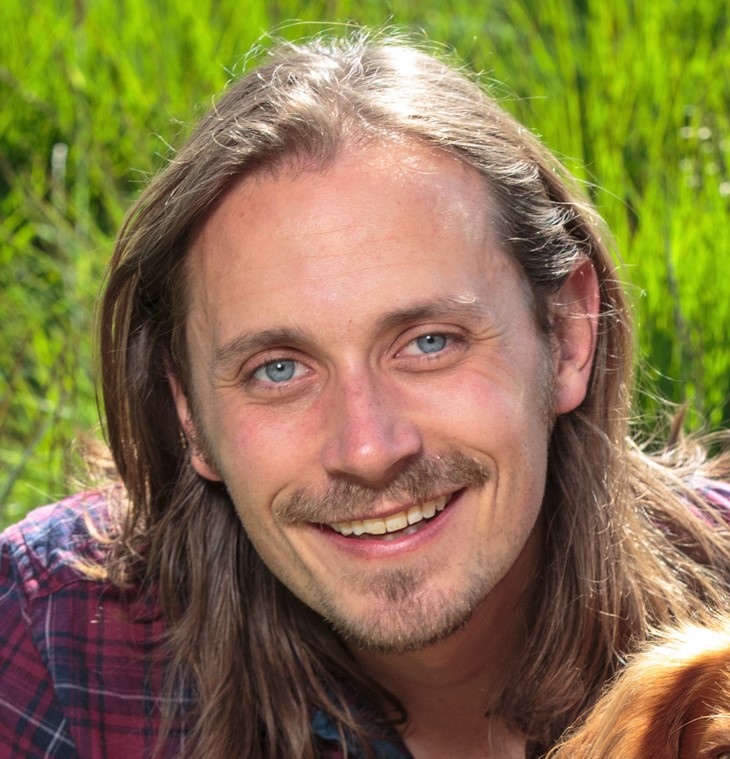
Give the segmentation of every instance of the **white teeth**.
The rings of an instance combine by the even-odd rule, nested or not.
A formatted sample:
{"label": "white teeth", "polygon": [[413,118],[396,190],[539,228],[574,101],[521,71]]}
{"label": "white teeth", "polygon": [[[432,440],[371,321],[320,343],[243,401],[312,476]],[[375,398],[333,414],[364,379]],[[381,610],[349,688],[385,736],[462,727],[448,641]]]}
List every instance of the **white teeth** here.
{"label": "white teeth", "polygon": [[436,513],[443,511],[452,496],[443,496],[419,505],[412,506],[406,510],[385,518],[379,518],[338,522],[329,525],[333,529],[344,536],[369,534],[374,535],[383,535],[403,530],[424,520],[434,517]]}
{"label": "white teeth", "polygon": [[368,519],[363,521],[364,531],[365,533],[377,535],[384,534],[388,531],[384,519]]}
{"label": "white teeth", "polygon": [[408,520],[405,512],[401,512],[385,519],[385,526],[388,533],[394,532],[402,529],[408,526]]}

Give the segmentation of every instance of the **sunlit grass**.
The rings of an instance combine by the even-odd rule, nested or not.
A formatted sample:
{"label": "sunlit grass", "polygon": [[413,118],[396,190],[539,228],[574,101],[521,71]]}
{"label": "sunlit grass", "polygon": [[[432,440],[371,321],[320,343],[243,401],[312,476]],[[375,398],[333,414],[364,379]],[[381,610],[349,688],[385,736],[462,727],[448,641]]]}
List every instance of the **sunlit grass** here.
{"label": "sunlit grass", "polygon": [[127,206],[148,177],[159,167],[231,75],[243,68],[245,51],[273,27],[289,39],[322,31],[323,21],[403,26],[455,47],[466,62],[483,72],[507,107],[536,130],[582,180],[613,231],[630,280],[639,319],[640,353],[649,363],[637,412],[650,417],[660,409],[655,395],[690,404],[693,425],[704,417],[715,426],[730,422],[730,301],[728,297],[730,181],[730,34],[724,1],[637,3],[615,0],[525,0],[348,2],[344,0],[305,3],[216,0],[132,1],[5,0],[0,6],[0,326],[0,524],[16,518],[29,507],[57,498],[69,489],[67,477],[74,468],[72,441],[96,428],[90,337],[93,307],[115,231]]}

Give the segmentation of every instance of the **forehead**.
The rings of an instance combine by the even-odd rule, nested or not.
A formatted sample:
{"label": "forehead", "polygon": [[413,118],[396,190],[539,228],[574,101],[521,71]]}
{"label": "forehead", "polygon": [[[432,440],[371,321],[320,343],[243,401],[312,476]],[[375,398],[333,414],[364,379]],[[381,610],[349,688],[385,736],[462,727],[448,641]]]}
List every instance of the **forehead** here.
{"label": "forehead", "polygon": [[513,266],[499,248],[494,230],[494,210],[482,176],[474,169],[441,152],[417,144],[399,145],[389,144],[344,153],[332,166],[320,171],[284,169],[245,178],[234,187],[198,233],[189,252],[188,273],[191,301],[189,328],[217,343],[228,341],[240,330],[270,329],[274,324],[310,328],[297,322],[332,320],[376,320],[386,308],[409,308],[416,298],[475,300],[484,297],[483,284]]}
{"label": "forehead", "polygon": [[[417,143],[407,141],[403,143],[388,142],[359,149],[347,150],[330,165],[319,168],[308,167],[304,162],[285,163],[272,169],[257,170],[236,183],[196,235],[191,246],[192,258],[209,265],[213,263],[212,251],[222,242],[221,237],[234,225],[247,225],[247,240],[251,248],[251,264],[258,258],[263,265],[272,251],[263,249],[275,239],[284,244],[289,239],[310,234],[318,236],[340,231],[345,216],[349,216],[353,232],[359,226],[363,234],[372,223],[374,213],[383,221],[398,215],[406,204],[417,204],[432,218],[429,228],[447,229],[458,227],[463,234],[482,234],[492,210],[485,179],[474,169],[446,153]],[[410,208],[413,225],[402,214],[399,222],[404,234],[428,233],[430,229],[423,229]],[[283,255],[291,255],[291,248],[285,244],[280,247]]]}

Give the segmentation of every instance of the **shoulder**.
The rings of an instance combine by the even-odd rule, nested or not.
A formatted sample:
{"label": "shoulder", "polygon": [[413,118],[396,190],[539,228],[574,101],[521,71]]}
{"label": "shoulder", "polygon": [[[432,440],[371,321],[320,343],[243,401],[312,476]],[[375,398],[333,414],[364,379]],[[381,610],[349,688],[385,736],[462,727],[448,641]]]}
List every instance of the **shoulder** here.
{"label": "shoulder", "polygon": [[5,530],[0,536],[0,577],[6,580],[10,573],[29,599],[54,593],[63,585],[89,579],[85,568],[100,566],[103,562],[106,546],[102,535],[109,530],[111,490],[77,494],[57,503],[31,511],[23,520]]}
{"label": "shoulder", "polygon": [[23,746],[17,756],[76,756],[74,746],[85,746],[89,756],[107,756],[106,744],[116,746],[118,755],[151,756],[159,727],[158,712],[165,662],[157,647],[164,634],[164,625],[155,601],[136,586],[121,588],[105,580],[104,569],[118,494],[108,490],[81,494],[36,510],[0,535],[0,757],[6,747]]}
{"label": "shoulder", "polygon": [[[86,494],[69,498],[57,504],[35,510],[0,534],[0,755],[4,749],[15,751],[13,755],[67,757],[76,756],[75,744],[57,687],[58,674],[73,655],[70,643],[74,631],[68,622],[83,616],[71,598],[83,588],[87,598],[99,584],[87,582],[80,568],[81,563],[100,559],[102,546],[93,539],[86,515],[101,519],[106,510],[106,499],[100,494]],[[58,643],[67,642],[59,657],[55,655]]]}

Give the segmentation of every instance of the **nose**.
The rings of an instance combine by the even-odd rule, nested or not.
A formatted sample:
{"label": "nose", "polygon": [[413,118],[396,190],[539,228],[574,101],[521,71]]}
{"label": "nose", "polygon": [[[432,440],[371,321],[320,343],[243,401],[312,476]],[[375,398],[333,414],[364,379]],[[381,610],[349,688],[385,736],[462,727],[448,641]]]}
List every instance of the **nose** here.
{"label": "nose", "polygon": [[321,452],[323,466],[330,475],[356,481],[371,487],[385,486],[422,450],[422,439],[418,427],[408,419],[396,396],[377,382],[372,373],[359,373],[355,376],[341,379],[332,390],[323,413],[326,435]]}

